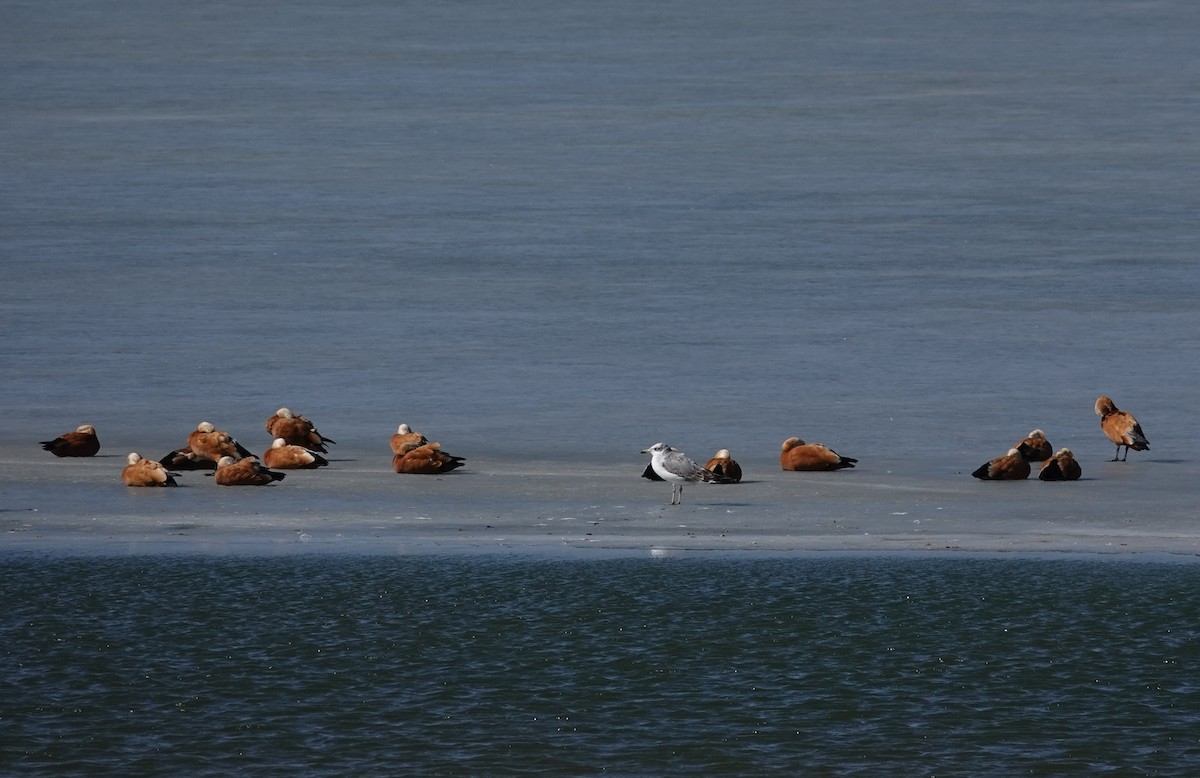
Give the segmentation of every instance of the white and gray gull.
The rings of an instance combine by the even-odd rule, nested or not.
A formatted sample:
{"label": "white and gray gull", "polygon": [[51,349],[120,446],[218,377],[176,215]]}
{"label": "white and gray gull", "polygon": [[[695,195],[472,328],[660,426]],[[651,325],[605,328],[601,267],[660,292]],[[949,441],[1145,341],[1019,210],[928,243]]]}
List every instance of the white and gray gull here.
{"label": "white and gray gull", "polygon": [[640,452],[652,456],[650,467],[663,480],[672,484],[672,505],[681,504],[683,484],[691,482],[705,482],[722,481],[721,477],[717,476],[682,453],[664,443],[660,442]]}

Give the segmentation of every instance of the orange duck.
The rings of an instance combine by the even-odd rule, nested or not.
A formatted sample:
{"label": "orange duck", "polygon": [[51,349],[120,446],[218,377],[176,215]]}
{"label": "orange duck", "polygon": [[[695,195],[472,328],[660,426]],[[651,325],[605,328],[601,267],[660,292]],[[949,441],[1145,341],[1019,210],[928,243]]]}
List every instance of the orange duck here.
{"label": "orange duck", "polygon": [[783,442],[780,458],[782,471],[827,471],[854,467],[858,460],[853,458],[844,457],[821,443],[808,443],[797,437],[791,437]]}
{"label": "orange duck", "polygon": [[973,477],[983,480],[1022,480],[1027,479],[1031,472],[1031,466],[1017,448],[1012,448],[1003,456],[992,459],[972,472]]}
{"label": "orange duck", "polygon": [[[1095,413],[1101,417],[1100,426],[1107,438],[1117,446],[1113,461],[1126,461],[1130,449],[1138,451],[1149,450],[1149,443],[1139,423],[1132,414],[1118,409],[1108,396],[1100,396],[1095,402]],[[1125,457],[1119,457],[1122,445],[1125,447]]]}
{"label": "orange duck", "polygon": [[152,460],[143,459],[140,454],[133,452],[127,456],[127,464],[124,468],[121,476],[124,484],[131,487],[173,487],[178,485],[174,478],[179,473],[172,473],[159,462]]}
{"label": "orange duck", "polygon": [[64,434],[49,441],[43,441],[39,443],[45,451],[49,451],[57,457],[92,457],[99,451],[100,446],[95,429],[91,424],[78,426],[75,431]]}
{"label": "orange duck", "polygon": [[462,466],[466,461],[462,458],[449,455],[441,451],[439,442],[431,442],[423,444],[409,443],[402,447],[393,457],[392,465],[395,472],[403,474],[437,474],[446,473]]}

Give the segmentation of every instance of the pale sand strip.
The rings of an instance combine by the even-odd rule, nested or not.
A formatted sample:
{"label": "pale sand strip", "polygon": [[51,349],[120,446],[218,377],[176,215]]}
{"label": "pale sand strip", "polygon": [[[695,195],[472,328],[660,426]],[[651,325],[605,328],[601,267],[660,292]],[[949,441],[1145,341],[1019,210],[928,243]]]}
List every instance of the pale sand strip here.
{"label": "pale sand strip", "polygon": [[350,451],[319,471],[292,471],[285,482],[268,487],[219,487],[201,472],[184,473],[179,489],[128,489],[119,482],[124,455],[109,451],[94,459],[46,461],[35,452],[0,450],[0,553],[23,550],[77,553],[284,553],[318,551],[337,553],[518,553],[583,556],[747,551],[765,553],[819,552],[1161,554],[1187,559],[1200,555],[1200,517],[1194,497],[1194,464],[1143,459],[1135,463],[1085,462],[1085,479],[1075,483],[989,483],[976,481],[952,463],[864,462],[858,469],[831,473],[783,473],[766,462],[746,462],[747,478],[738,485],[687,485],[681,506],[669,506],[670,486],[639,478],[644,461],[632,453],[624,463],[470,460],[466,468],[443,476],[399,476],[391,472],[386,454]]}

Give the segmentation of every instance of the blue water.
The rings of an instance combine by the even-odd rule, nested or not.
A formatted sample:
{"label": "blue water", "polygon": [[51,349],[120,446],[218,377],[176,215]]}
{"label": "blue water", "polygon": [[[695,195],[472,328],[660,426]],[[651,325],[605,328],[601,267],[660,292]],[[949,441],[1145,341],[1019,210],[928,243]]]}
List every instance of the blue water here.
{"label": "blue water", "polygon": [[[771,527],[848,526],[855,537],[926,529],[949,538],[1000,519],[1056,548],[1062,527],[1187,537],[1194,527],[1200,323],[1195,217],[1200,211],[1200,108],[1194,70],[1200,5],[1190,2],[633,2],[143,2],[7,2],[0,14],[0,473],[2,637],[0,772],[28,774],[740,774],[1194,773],[1197,755],[1195,566],[1101,562],[830,558],[552,561],[505,557],[21,556],[13,539],[64,528],[101,541],[132,520],[130,535],[216,531],[274,521],[287,536],[432,517],[452,532],[479,533],[497,516],[528,531],[546,516],[645,521],[665,497],[640,490],[638,450],[662,439],[698,457],[729,447],[755,476],[735,498],[690,492],[686,509],[720,500],[738,536],[753,539],[765,514]],[[116,480],[125,453],[165,454],[206,418],[260,449],[262,420],[283,404],[312,416],[339,445],[339,464],[264,493],[216,493],[197,475],[174,493],[130,496]],[[1081,458],[1086,479],[1065,490],[973,490],[965,474],[1037,426]],[[397,482],[387,469],[385,438],[405,420],[469,460],[459,481]],[[767,483],[781,440],[793,435],[826,442],[862,464],[840,481]],[[628,466],[631,485],[619,494],[488,495],[525,463],[543,479]],[[1100,393],[1139,415],[1153,450],[1115,467],[1090,408]],[[106,460],[59,464],[48,476],[35,443],[84,423],[98,427]],[[684,545],[693,519],[654,520]]]}
{"label": "blue water", "polygon": [[1197,428],[1188,387],[1200,380],[1194,218],[1200,198],[1193,36],[1200,10],[1193,2],[920,3],[523,2],[514,7],[403,2],[270,2],[253,3],[8,4],[0,35],[4,208],[0,210],[0,353],[6,442],[36,440],[90,421],[116,453],[176,448],[202,418],[249,439],[278,406],[298,408],[337,441],[377,441],[403,420],[467,454],[523,454],[615,460],[663,439],[686,451],[724,447],[769,462],[789,435],[820,440],[863,460],[947,452],[975,467],[1036,426],[1080,455],[1110,456],[1090,408],[1102,392],[1138,414],[1160,456],[1176,460]]}
{"label": "blue water", "polygon": [[1199,567],[1185,565],[1076,560],[814,557],[768,560],[727,557],[561,561],[483,556],[224,558],[170,557],[83,558],[9,555],[0,561],[1,635],[6,670],[0,677],[0,766],[6,774],[322,775],[669,774],[991,775],[1056,774],[1184,775],[1200,764]]}

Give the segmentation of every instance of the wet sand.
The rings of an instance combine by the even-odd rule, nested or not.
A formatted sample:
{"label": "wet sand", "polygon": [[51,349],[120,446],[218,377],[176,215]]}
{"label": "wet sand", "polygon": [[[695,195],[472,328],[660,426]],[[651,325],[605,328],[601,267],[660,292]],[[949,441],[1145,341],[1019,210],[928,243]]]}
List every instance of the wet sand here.
{"label": "wet sand", "polygon": [[289,472],[284,482],[268,487],[221,488],[202,472],[184,472],[177,489],[130,489],[119,482],[124,455],[107,451],[92,459],[59,460],[7,444],[1,447],[0,553],[34,551],[77,554],[500,553],[582,556],[732,552],[771,554],[804,552],[903,553],[1053,553],[1200,558],[1200,534],[1190,496],[1171,485],[1189,469],[1185,463],[1133,454],[1127,464],[1084,460],[1084,479],[1076,483],[979,482],[953,461],[866,460],[857,469],[828,473],[784,473],[768,458],[741,460],[748,474],[741,485],[688,485],[682,506],[669,506],[670,486],[639,478],[646,459],[633,454],[620,461],[513,461],[485,456],[470,457],[466,468],[441,476],[399,476],[390,471],[388,457],[372,447],[336,446],[330,468]]}

